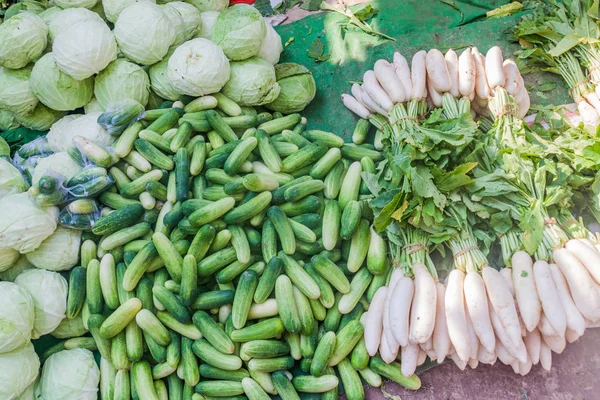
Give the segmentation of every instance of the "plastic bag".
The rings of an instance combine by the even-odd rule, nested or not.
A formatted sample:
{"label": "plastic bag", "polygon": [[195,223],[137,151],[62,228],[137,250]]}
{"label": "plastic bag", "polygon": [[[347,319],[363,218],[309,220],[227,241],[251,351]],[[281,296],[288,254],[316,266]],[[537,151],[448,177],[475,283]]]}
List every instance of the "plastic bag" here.
{"label": "plastic bag", "polygon": [[127,99],[114,102],[109,104],[106,110],[98,118],[97,122],[112,135],[115,136],[119,135],[132,123],[142,118],[144,114],[144,106],[135,100],[131,99]]}
{"label": "plastic bag", "polygon": [[81,230],[91,230],[96,221],[101,218],[101,211],[95,200],[87,198],[79,199],[73,201],[63,208],[63,209],[59,214],[58,220],[60,225],[74,229]]}

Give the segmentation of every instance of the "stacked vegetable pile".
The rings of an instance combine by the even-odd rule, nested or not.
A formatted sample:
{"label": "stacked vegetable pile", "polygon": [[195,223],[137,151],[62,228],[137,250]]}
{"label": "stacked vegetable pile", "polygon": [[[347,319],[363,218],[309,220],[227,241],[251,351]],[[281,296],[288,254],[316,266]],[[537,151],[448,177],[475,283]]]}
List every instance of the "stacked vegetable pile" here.
{"label": "stacked vegetable pile", "polygon": [[[377,173],[363,173],[363,178],[374,197],[371,201],[376,232],[386,235],[393,267],[387,285],[377,290],[365,318],[365,342],[371,357],[378,353],[388,363],[401,354],[403,375],[410,376],[425,357],[442,362],[449,356],[460,368],[499,361],[526,375],[537,362],[549,370],[552,352],[558,353],[582,335],[587,325],[600,320],[600,253],[596,247],[598,241],[572,213],[588,216],[598,215],[595,179],[600,159],[592,147],[598,144],[597,136],[582,126],[573,127],[554,114],[549,131],[537,124],[530,128],[522,120],[530,101],[514,63],[503,58],[499,47],[490,49],[485,58],[474,49],[466,49],[458,59],[450,50],[445,56],[436,49],[414,55],[411,71],[402,55],[395,53],[393,65],[382,59],[364,76],[363,87],[353,86],[354,97],[343,95],[342,101],[359,116],[375,124],[386,158],[377,165]],[[472,119],[471,106],[489,108],[478,124]],[[490,262],[503,264],[500,271],[489,266]],[[426,105],[429,100],[440,108],[431,109]],[[438,278],[449,270],[444,284]]]}

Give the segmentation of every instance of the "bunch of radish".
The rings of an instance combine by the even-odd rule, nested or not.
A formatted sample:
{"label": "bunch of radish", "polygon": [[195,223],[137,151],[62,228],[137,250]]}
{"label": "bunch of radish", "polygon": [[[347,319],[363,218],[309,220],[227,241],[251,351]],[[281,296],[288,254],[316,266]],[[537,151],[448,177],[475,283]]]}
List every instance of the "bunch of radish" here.
{"label": "bunch of radish", "polygon": [[372,69],[364,73],[362,85],[353,84],[351,94],[342,94],[342,100],[346,107],[362,118],[367,119],[374,113],[387,117],[394,105],[418,101],[426,101],[430,106],[443,107],[443,96],[451,96],[456,99],[465,98],[471,100],[471,109],[479,115],[488,116],[489,112],[487,106],[497,87],[503,87],[518,103],[518,114],[522,119],[529,109],[530,100],[521,75],[516,64],[511,60],[503,60],[501,49],[497,46],[490,49],[484,57],[475,47],[465,49],[459,57],[452,48],[444,54],[439,50],[420,51],[413,55],[410,68],[405,57],[397,51],[391,63],[383,59],[377,61]]}

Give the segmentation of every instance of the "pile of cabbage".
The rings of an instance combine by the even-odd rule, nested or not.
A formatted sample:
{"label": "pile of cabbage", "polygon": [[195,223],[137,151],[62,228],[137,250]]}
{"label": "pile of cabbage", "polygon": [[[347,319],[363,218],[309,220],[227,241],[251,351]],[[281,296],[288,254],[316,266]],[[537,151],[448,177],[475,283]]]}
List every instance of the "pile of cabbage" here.
{"label": "pile of cabbage", "polygon": [[156,108],[165,101],[175,101],[186,95],[195,97],[221,92],[242,106],[264,106],[273,111],[288,113],[301,111],[313,98],[316,90],[313,79],[290,79],[291,75],[279,73],[275,68],[283,48],[280,37],[255,8],[244,4],[227,7],[228,0],[157,1],[153,0],[55,0],[52,7],[46,8],[39,2],[28,0],[11,6],[0,24],[0,131],[22,127],[45,132],[57,121],[74,110],[89,112],[104,111],[109,103],[123,99],[133,99],[150,108]]}

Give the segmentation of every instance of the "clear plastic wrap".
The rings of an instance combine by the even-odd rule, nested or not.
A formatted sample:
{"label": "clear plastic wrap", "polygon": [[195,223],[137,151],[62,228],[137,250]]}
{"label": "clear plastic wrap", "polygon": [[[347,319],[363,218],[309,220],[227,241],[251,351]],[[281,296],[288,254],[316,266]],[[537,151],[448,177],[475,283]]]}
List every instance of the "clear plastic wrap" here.
{"label": "clear plastic wrap", "polygon": [[130,124],[142,118],[144,114],[144,106],[137,101],[132,99],[126,99],[110,103],[102,114],[98,118],[98,123],[110,134],[114,136],[120,135]]}
{"label": "clear plastic wrap", "polygon": [[62,211],[59,214],[58,220],[60,225],[74,229],[81,230],[91,230],[96,221],[101,218],[101,210],[96,201],[88,198],[81,198],[73,201],[64,207]]}

